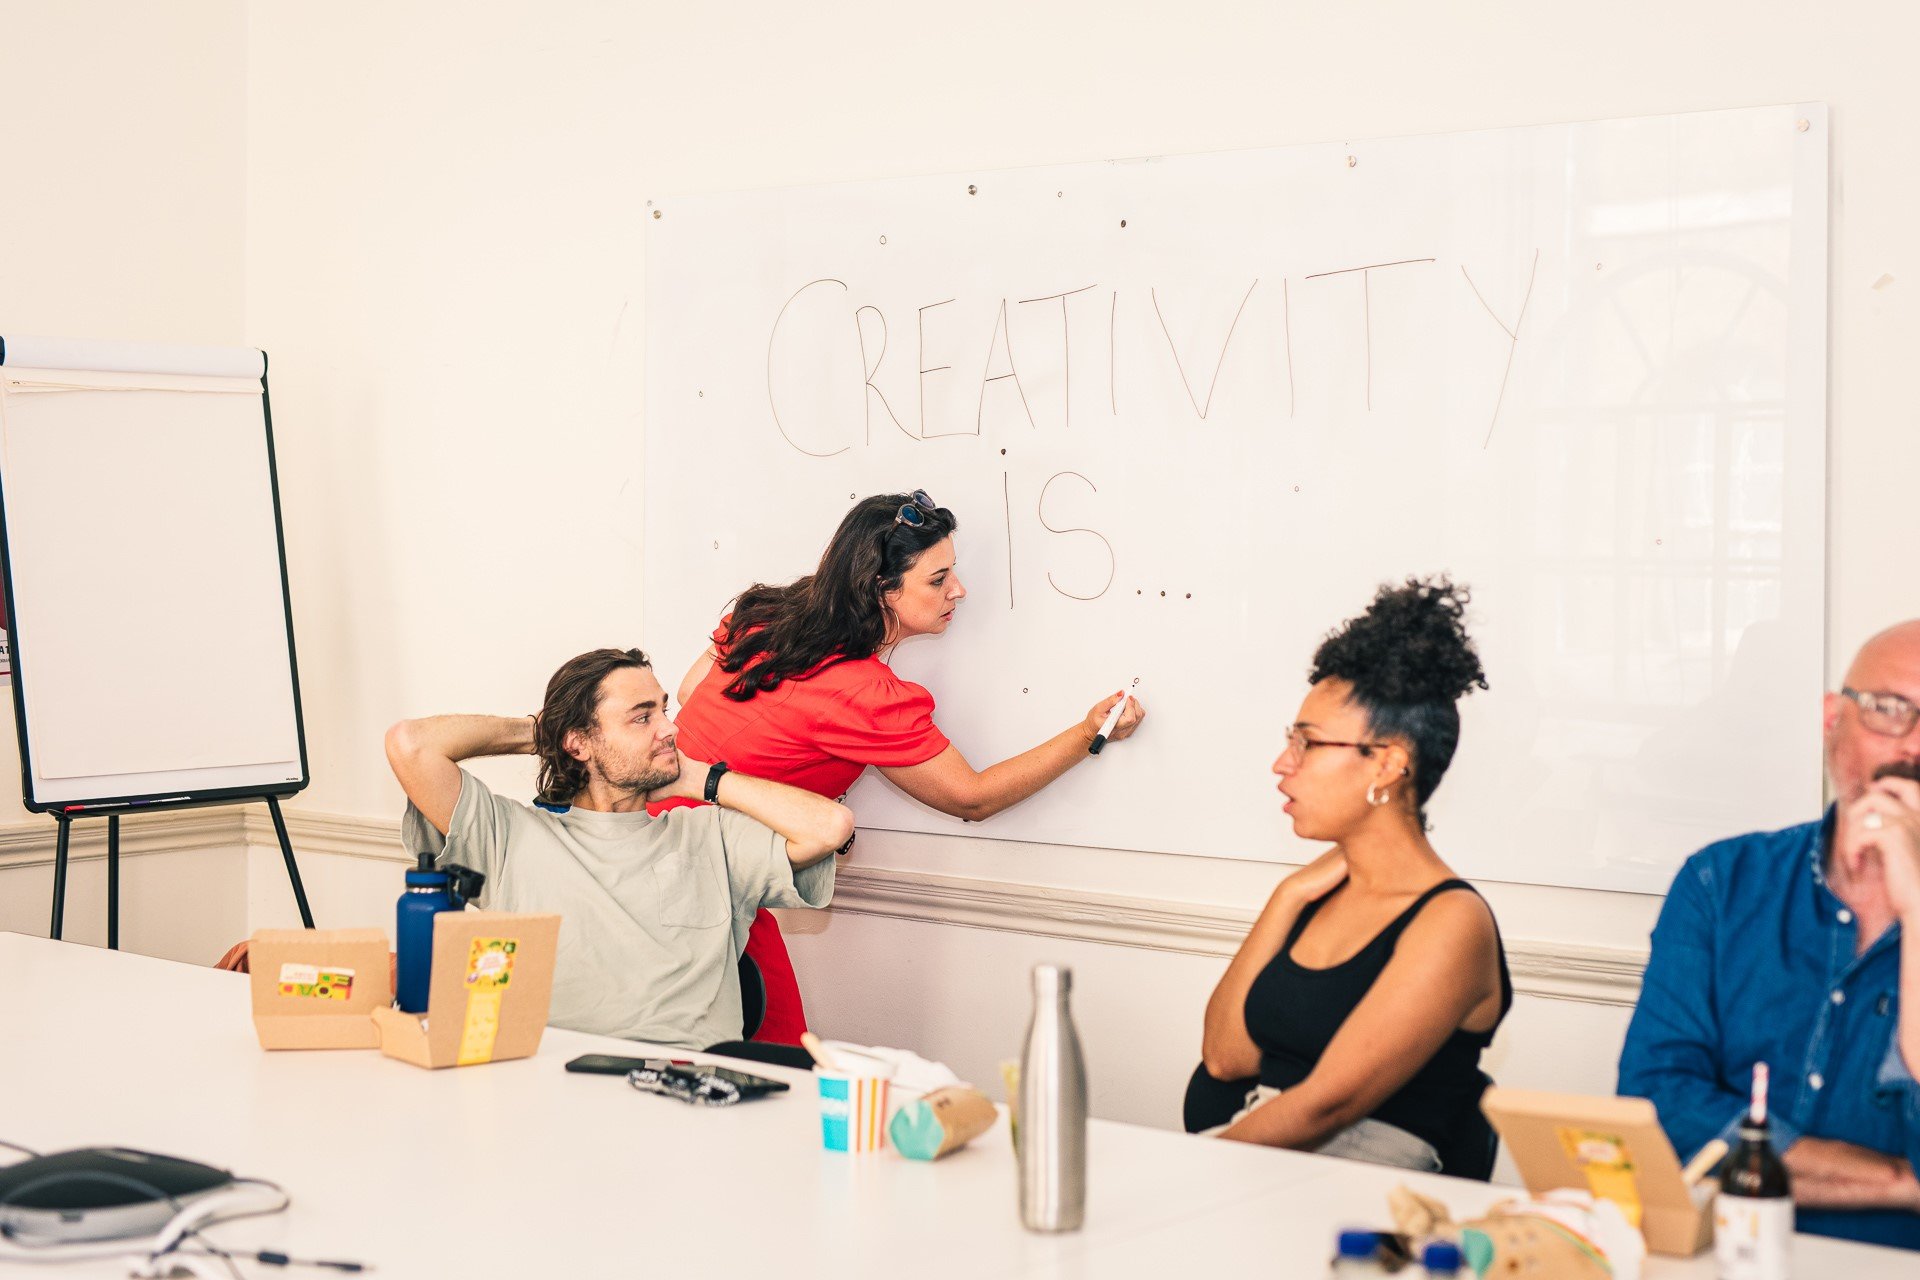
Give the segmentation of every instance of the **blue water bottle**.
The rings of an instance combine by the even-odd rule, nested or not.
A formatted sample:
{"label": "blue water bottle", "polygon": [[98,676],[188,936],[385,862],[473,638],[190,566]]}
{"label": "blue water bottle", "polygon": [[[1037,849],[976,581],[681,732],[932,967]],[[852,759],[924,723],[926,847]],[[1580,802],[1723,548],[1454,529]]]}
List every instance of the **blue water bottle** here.
{"label": "blue water bottle", "polygon": [[1337,1251],[1329,1275],[1334,1279],[1382,1276],[1388,1274],[1378,1261],[1379,1237],[1376,1232],[1364,1230],[1342,1230],[1337,1237]]}
{"label": "blue water bottle", "polygon": [[396,927],[397,959],[396,1003],[400,1011],[417,1014],[427,1012],[430,989],[434,921],[439,913],[464,909],[469,899],[478,895],[484,875],[462,867],[437,870],[433,853],[419,853],[416,868],[406,872],[406,891],[398,900]]}
{"label": "blue water bottle", "polygon": [[1431,1280],[1452,1280],[1460,1275],[1465,1266],[1462,1252],[1459,1246],[1449,1240],[1435,1240],[1427,1243],[1422,1251],[1421,1262],[1425,1275]]}

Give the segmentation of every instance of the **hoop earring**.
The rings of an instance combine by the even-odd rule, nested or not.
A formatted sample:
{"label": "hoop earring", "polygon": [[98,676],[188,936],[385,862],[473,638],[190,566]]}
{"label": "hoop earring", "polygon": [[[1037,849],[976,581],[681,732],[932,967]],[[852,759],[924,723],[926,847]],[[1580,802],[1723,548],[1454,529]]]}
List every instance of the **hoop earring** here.
{"label": "hoop earring", "polygon": [[1369,783],[1366,794],[1366,802],[1371,807],[1379,807],[1388,803],[1392,797],[1390,791],[1382,791],[1376,794],[1375,784]]}

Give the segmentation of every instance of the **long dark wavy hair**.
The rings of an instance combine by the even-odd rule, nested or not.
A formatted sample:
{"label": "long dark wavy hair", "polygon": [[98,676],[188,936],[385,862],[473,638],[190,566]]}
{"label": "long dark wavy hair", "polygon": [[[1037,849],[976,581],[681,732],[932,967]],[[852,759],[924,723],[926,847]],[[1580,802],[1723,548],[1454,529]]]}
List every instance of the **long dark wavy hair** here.
{"label": "long dark wavy hair", "polygon": [[589,736],[598,730],[597,710],[602,682],[613,671],[626,668],[651,668],[650,658],[640,649],[603,648],[579,655],[562,665],[549,680],[541,710],[534,722],[534,745],[539,764],[536,792],[538,799],[549,804],[569,804],[587,785],[588,766],[573,757],[564,747],[567,733],[577,730]]}
{"label": "long dark wavy hair", "polygon": [[916,528],[896,519],[901,508],[911,502],[910,494],[884,494],[861,498],[843,518],[814,572],[783,586],[755,584],[737,597],[726,632],[720,670],[735,677],[723,690],[728,697],[741,702],[834,660],[857,660],[872,656],[884,642],[889,617],[882,596],[900,588],[904,575],[924,552],[955,532],[958,520],[948,508],[922,509],[923,523]]}

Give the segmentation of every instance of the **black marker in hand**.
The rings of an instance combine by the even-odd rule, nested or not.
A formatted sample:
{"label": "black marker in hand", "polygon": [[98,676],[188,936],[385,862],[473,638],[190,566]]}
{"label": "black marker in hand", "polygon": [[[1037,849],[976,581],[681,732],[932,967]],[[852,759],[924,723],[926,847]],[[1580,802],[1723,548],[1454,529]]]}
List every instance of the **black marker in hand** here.
{"label": "black marker in hand", "polygon": [[1096,734],[1089,748],[1089,755],[1100,755],[1128,702],[1130,695],[1122,691],[1119,700],[1109,713],[1100,729]]}

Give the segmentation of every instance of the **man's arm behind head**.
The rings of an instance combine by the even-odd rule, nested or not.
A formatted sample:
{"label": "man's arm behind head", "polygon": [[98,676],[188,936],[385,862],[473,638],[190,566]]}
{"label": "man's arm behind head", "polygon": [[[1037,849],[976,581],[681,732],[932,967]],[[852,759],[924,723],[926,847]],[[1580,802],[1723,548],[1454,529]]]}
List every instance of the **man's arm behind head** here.
{"label": "man's arm behind head", "polygon": [[533,720],[529,717],[502,717],[471,715],[445,715],[397,722],[387,732],[384,743],[389,764],[410,801],[444,837],[448,832],[463,787],[459,761],[482,756],[533,753]]}

